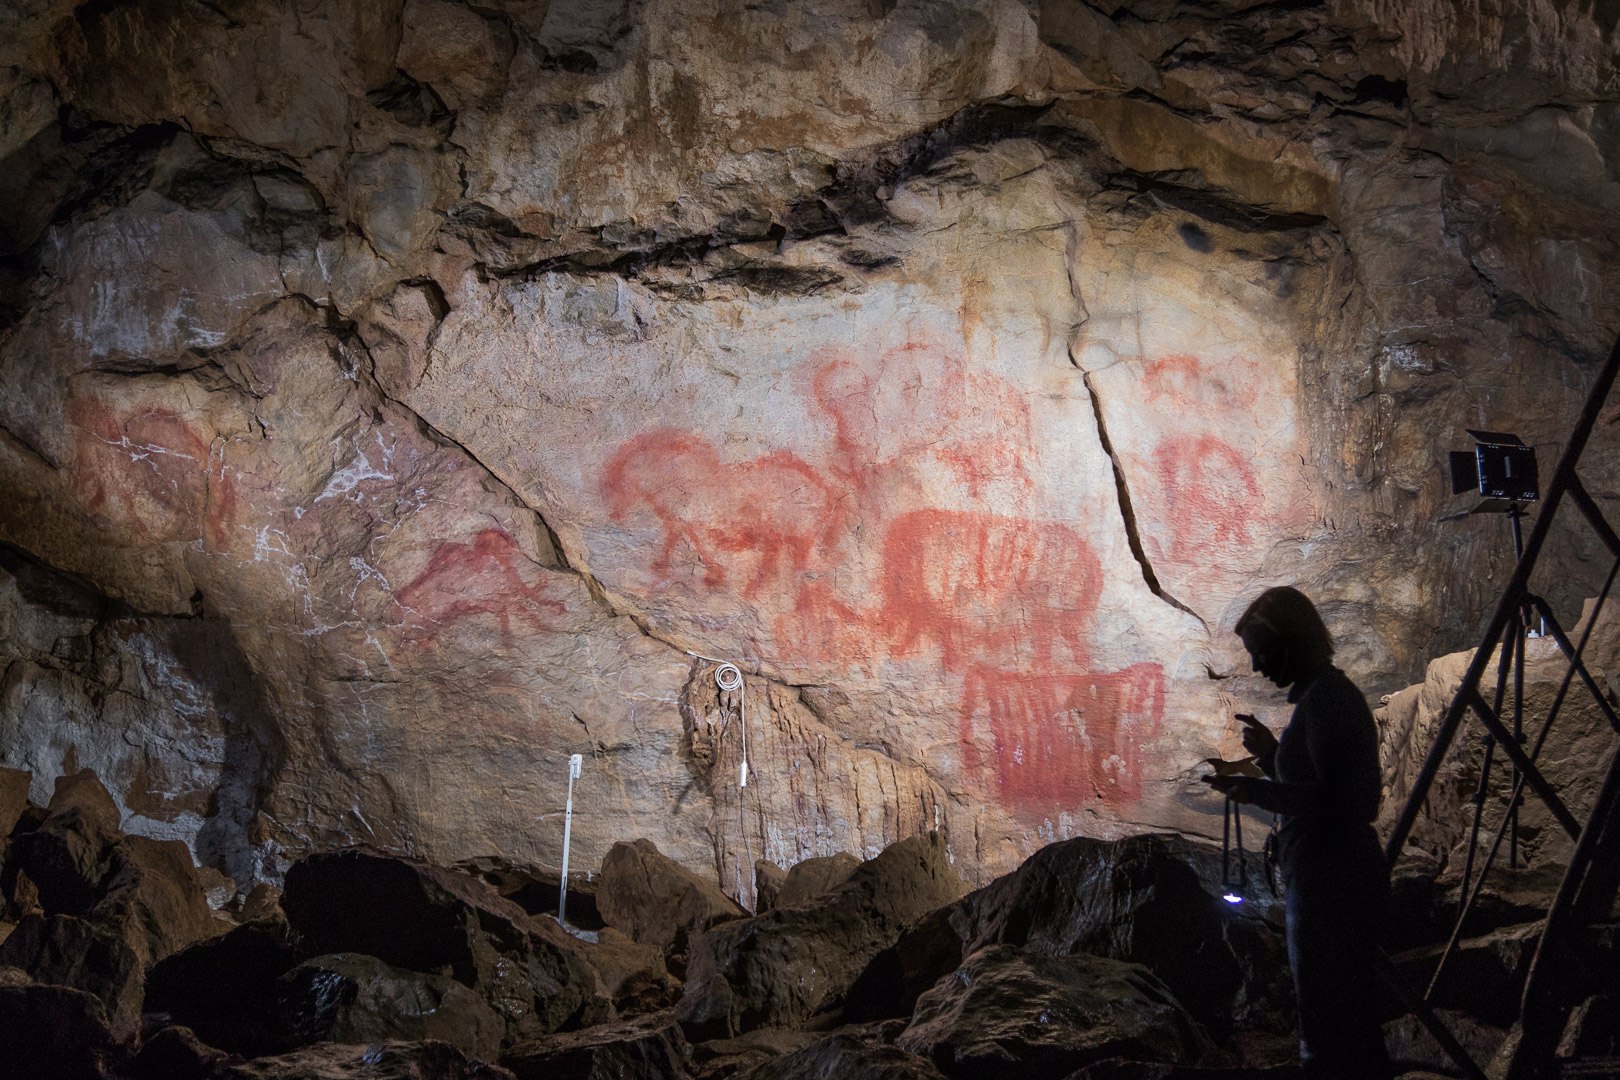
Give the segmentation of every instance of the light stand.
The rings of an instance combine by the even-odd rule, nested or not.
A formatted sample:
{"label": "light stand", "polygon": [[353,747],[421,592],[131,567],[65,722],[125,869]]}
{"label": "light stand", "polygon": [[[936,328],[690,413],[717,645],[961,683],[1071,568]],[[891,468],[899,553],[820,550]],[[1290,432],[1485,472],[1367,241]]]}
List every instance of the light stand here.
{"label": "light stand", "polygon": [[[1503,513],[1509,522],[1516,566],[1524,554],[1522,523],[1528,504],[1540,498],[1538,469],[1533,449],[1513,434],[1469,429],[1468,433],[1476,440],[1476,449],[1449,454],[1453,495],[1475,490],[1485,500],[1468,514]],[[1501,716],[1510,669],[1513,681],[1511,737],[1520,745],[1524,744],[1523,724],[1525,647],[1529,632],[1529,604],[1515,606],[1502,640],[1493,710]],[[1495,735],[1487,734],[1482,738],[1483,752],[1479,780],[1473,797],[1474,809],[1460,890],[1459,911],[1466,910],[1496,744]],[[1520,772],[1514,764],[1512,788],[1514,794],[1507,809],[1510,867],[1518,866]]]}
{"label": "light stand", "polygon": [[1240,904],[1245,900],[1248,886],[1246,859],[1241,830],[1241,806],[1228,794],[1224,800],[1222,865],[1223,899],[1230,904]]}

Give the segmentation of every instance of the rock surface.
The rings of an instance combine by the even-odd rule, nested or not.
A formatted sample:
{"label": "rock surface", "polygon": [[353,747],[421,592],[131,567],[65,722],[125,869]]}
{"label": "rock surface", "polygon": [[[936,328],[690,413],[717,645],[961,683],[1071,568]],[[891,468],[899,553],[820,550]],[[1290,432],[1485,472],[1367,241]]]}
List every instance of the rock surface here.
{"label": "rock surface", "polygon": [[624,1024],[601,1025],[585,1031],[548,1036],[540,1040],[518,1044],[501,1057],[501,1064],[522,1080],[557,1080],[560,1076],[585,1080],[684,1080],[691,1075],[690,1049],[672,1013],[663,1012]]}
{"label": "rock surface", "polygon": [[859,867],[841,886],[799,906],[775,908],[762,915],[721,925],[697,937],[691,946],[685,991],[677,1011],[685,1028],[697,1037],[718,1038],[761,1027],[801,1027],[817,1015],[840,1005],[852,984],[877,954],[894,945],[905,929],[961,895],[961,883],[946,859],[943,837],[933,834],[898,842]]}
{"label": "rock surface", "polygon": [[471,989],[444,975],[433,975],[396,968],[373,957],[350,953],[324,956],[305,961],[282,976],[278,1001],[284,1024],[298,1043],[328,1042],[369,1044],[391,1041],[436,1041],[446,1043],[481,1061],[494,1061],[506,1032],[505,1019]]}
{"label": "rock surface", "polygon": [[478,992],[502,1018],[507,1039],[529,1038],[604,1017],[612,1007],[601,995],[600,981],[583,956],[583,945],[559,930],[551,933],[531,928],[529,915],[477,877],[441,867],[358,851],[349,851],[309,857],[288,870],[282,904],[307,953],[358,952],[414,972],[443,973]]}
{"label": "rock surface", "polygon": [[1198,1064],[1213,1048],[1207,1037],[1164,985],[1143,966],[1087,955],[1053,958],[1006,945],[994,945],[970,955],[958,970],[921,996],[911,1022],[896,1043],[902,1049],[928,1056],[949,1076],[993,1080],[1034,1075],[1064,1076],[1091,1063],[1116,1057],[1174,1064]]}
{"label": "rock surface", "polygon": [[387,1042],[369,1045],[319,1044],[282,1055],[228,1065],[213,1074],[219,1080],[512,1080],[511,1074],[500,1067],[469,1059],[451,1045],[435,1042],[417,1043]]}
{"label": "rock surface", "polygon": [[1016,871],[965,897],[949,917],[967,955],[992,944],[1008,944],[1048,957],[1090,954],[1144,965],[1168,986],[1180,1003],[1203,1021],[1226,1022],[1243,981],[1240,958],[1234,951],[1227,930],[1234,917],[1201,883],[1195,868],[1193,846],[1177,836],[1144,835],[1110,843],[1080,838],[1046,846]]}
{"label": "rock surface", "polygon": [[[1598,9],[1541,0],[1340,0],[1334,4],[829,1],[719,9],[700,0],[280,3],[87,5],[38,0],[0,10],[0,759],[31,774],[35,804],[61,775],[96,769],[132,833],[183,841],[245,889],[311,852],[360,843],[447,863],[497,852],[524,864],[559,866],[568,757],[581,753],[572,857],[592,867],[624,836],[642,836],[752,910],[755,860],[785,865],[939,830],[967,881],[984,884],[1051,840],[1167,828],[1214,836],[1218,803],[1193,797],[1187,770],[1238,743],[1230,714],[1259,695],[1226,629],[1260,587],[1297,581],[1321,601],[1347,667],[1374,696],[1412,682],[1428,656],[1465,646],[1510,560],[1498,520],[1455,520],[1436,465],[1471,425],[1512,426],[1549,461],[1620,321],[1620,99],[1611,27]],[[1561,529],[1550,554],[1549,597],[1570,609],[1603,571],[1585,532]],[[1613,424],[1599,431],[1587,482],[1606,496],[1620,473]],[[734,659],[743,685],[720,691],[704,656]]]}
{"label": "rock surface", "polygon": [[851,1035],[833,1035],[741,1074],[743,1080],[828,1080],[834,1076],[844,1080],[939,1080],[943,1075],[928,1058],[890,1046],[878,1045]]}
{"label": "rock surface", "polygon": [[4,1070],[9,1076],[37,1078],[41,1080],[97,1080],[123,1061],[125,1052],[98,997],[63,985],[42,985],[6,976],[0,967],[0,1031],[8,1032]]}
{"label": "rock surface", "polygon": [[686,953],[690,937],[725,921],[744,917],[746,913],[712,882],[662,854],[650,840],[638,840],[632,843],[617,843],[610,848],[602,863],[598,907],[605,922],[639,942],[669,952]]}

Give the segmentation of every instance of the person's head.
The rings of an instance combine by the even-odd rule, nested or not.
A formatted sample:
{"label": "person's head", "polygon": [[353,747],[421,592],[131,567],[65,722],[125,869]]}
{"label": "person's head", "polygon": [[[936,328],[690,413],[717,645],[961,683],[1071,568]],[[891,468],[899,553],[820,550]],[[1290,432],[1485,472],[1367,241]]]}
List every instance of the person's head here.
{"label": "person's head", "polygon": [[1250,604],[1234,628],[1250,655],[1254,669],[1279,687],[1286,687],[1328,666],[1334,653],[1333,641],[1314,605],[1302,592],[1290,587],[1274,587],[1266,591]]}

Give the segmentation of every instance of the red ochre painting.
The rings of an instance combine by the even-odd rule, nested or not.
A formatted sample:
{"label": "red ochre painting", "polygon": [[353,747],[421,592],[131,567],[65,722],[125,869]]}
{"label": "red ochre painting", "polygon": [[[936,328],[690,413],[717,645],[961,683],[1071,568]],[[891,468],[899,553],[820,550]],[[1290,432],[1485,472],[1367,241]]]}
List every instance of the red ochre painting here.
{"label": "red ochre painting", "polygon": [[160,406],[141,406],[123,412],[98,399],[81,397],[69,401],[67,411],[74,439],[70,481],[82,506],[108,528],[125,531],[134,538],[151,542],[202,541],[217,549],[228,544],[235,507],[234,487],[224,470],[223,461],[210,453],[210,443],[175,411]]}
{"label": "red ochre painting", "polygon": [[1141,378],[1146,397],[1155,407],[1168,409],[1184,420],[1173,434],[1167,434],[1152,446],[1146,463],[1148,488],[1156,492],[1156,515],[1163,523],[1162,539],[1149,539],[1151,555],[1189,568],[1227,565],[1235,554],[1253,547],[1261,531],[1297,524],[1304,506],[1270,508],[1255,470],[1253,451],[1242,452],[1223,434],[1209,427],[1255,431],[1274,426],[1277,418],[1265,413],[1277,404],[1262,388],[1275,381],[1275,376],[1245,356],[1228,357],[1217,366],[1185,354],[1172,354],[1143,365]]}
{"label": "red ochre painting", "polygon": [[511,644],[514,622],[535,632],[550,632],[556,629],[554,616],[567,615],[566,604],[546,595],[546,581],[531,581],[535,568],[508,532],[496,527],[480,531],[470,542],[446,542],[437,547],[425,568],[408,584],[394,592],[393,600],[403,614],[402,623],[409,637],[426,644],[436,640],[451,625],[462,620],[481,617],[494,619],[504,643]]}
{"label": "red ochre painting", "polygon": [[[865,365],[838,355],[823,356],[813,370],[810,399],[832,427],[829,459],[813,463],[785,450],[733,461],[703,434],[669,428],[638,435],[621,444],[601,474],[603,495],[615,521],[653,523],[661,536],[648,561],[654,582],[737,596],[773,617],[773,646],[781,660],[818,662],[872,658],[934,658],[958,697],[962,764],[1010,808],[1045,815],[1098,801],[1121,808],[1140,799],[1142,750],[1160,735],[1166,703],[1162,667],[1143,662],[1118,671],[1095,671],[1090,653],[1103,574],[1092,544],[1071,525],[1010,514],[904,504],[925,488],[923,472],[954,477],[972,503],[995,484],[1018,505],[1030,485],[1024,464],[1034,441],[1025,395],[999,377],[964,370],[961,361],[939,348],[909,344]],[[863,549],[878,552],[869,581],[857,578]]]}

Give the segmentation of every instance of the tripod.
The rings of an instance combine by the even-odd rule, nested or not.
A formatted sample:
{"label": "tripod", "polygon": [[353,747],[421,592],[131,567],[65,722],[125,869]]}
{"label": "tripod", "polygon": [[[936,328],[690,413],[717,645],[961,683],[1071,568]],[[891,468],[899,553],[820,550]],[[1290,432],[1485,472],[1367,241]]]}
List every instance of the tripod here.
{"label": "tripod", "polygon": [[[1510,673],[1512,680],[1511,737],[1521,746],[1525,740],[1523,730],[1525,645],[1529,637],[1538,635],[1530,631],[1530,604],[1526,601],[1512,609],[1502,641],[1492,710],[1501,717]],[[1472,800],[1474,808],[1459,898],[1459,911],[1466,911],[1497,741],[1495,735],[1489,732],[1482,737],[1483,751],[1478,783]],[[1504,512],[1509,522],[1516,566],[1524,551],[1522,520],[1527,513],[1525,503],[1513,500],[1504,507],[1488,501],[1472,513]],[[1519,863],[1519,810],[1522,800],[1519,768],[1514,763],[1511,787],[1514,794],[1506,810],[1510,868],[1516,868]]]}

